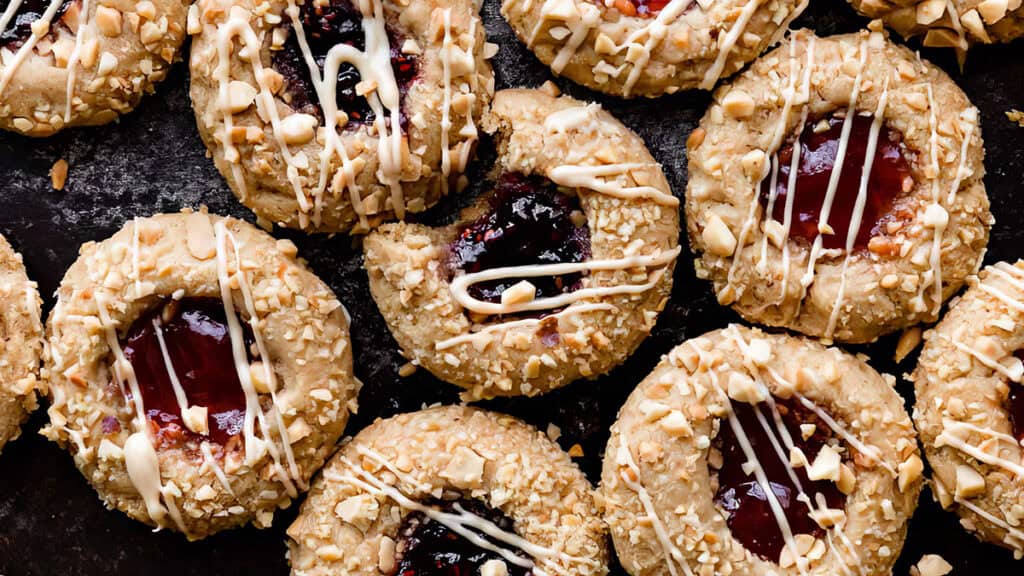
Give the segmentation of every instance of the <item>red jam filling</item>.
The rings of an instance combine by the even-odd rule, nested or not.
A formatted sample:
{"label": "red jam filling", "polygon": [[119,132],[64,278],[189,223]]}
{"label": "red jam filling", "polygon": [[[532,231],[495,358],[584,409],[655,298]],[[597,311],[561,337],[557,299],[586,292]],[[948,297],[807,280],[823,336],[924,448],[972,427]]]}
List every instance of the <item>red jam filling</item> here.
{"label": "red jam filling", "polygon": [[[178,302],[172,301],[140,317],[132,326],[122,344],[125,356],[132,365],[141,393],[147,417],[157,430],[157,438],[160,446],[177,445],[188,440],[211,440],[223,446],[234,436],[241,432],[245,411],[245,396],[237,375],[225,313],[221,301],[213,299],[185,299]],[[201,435],[190,431],[184,424],[159,341],[154,321],[158,322],[171,364],[188,400],[188,405],[205,407],[208,412],[208,435]]]}
{"label": "red jam filling", "polygon": [[[733,536],[750,551],[769,561],[777,562],[786,543],[765,494],[753,473],[747,474],[742,468],[747,459],[728,420],[721,419],[721,428],[714,445],[721,451],[723,463],[718,472],[719,485],[714,501],[727,515],[727,523]],[[775,426],[773,412],[766,402],[755,406],[741,402],[732,402],[733,409],[767,478],[772,491],[782,508],[793,534],[809,534],[820,538],[825,532],[809,515],[810,509],[798,496],[801,492],[788,473],[788,462],[780,459],[755,411],[760,411],[788,458],[788,452]],[[831,436],[831,429],[814,414],[794,401],[786,401],[775,398],[776,407],[795,446],[799,447],[811,463]],[[805,494],[815,503],[817,493],[823,496],[829,508],[842,509],[846,498],[830,480],[810,481],[803,466],[794,469]],[[815,432],[805,440],[801,433],[800,424],[815,424]]]}
{"label": "red jam filling", "polygon": [[[6,29],[0,31],[0,48],[7,48],[13,50],[19,49],[32,35],[31,25],[42,17],[50,6],[52,0],[22,0]],[[54,23],[59,22],[71,5],[73,0],[62,0],[60,5],[50,22]],[[10,2],[0,3],[0,14],[6,9]],[[51,29],[55,28],[51,23]]]}
{"label": "red jam filling", "polygon": [[[488,212],[462,228],[450,248],[449,269],[473,273],[498,267],[581,262],[590,256],[590,234],[586,224],[577,224],[582,216],[577,198],[563,194],[548,180],[515,173],[504,173],[497,182]],[[538,298],[554,296],[578,289],[582,276],[578,273],[557,276],[525,278],[536,286]],[[525,279],[510,278],[474,284],[468,288],[470,295],[479,300],[500,303],[502,291]]]}
{"label": "red jam filling", "polygon": [[[821,212],[837,157],[844,120],[833,116],[825,120],[828,130],[816,131],[819,121],[808,121],[800,135],[800,155],[796,178],[796,192],[793,202],[790,236],[813,242],[817,236]],[[910,166],[899,134],[883,126],[879,135],[867,188],[867,196],[854,246],[858,250],[866,248],[871,238],[886,233],[887,224],[900,218],[893,212],[896,200],[914,186]],[[857,201],[873,118],[858,115],[853,117],[851,130],[839,180],[828,221],[834,233],[822,235],[823,247],[830,249],[844,249]],[[791,141],[778,152],[779,167],[776,187],[777,195],[772,211],[772,219],[784,223],[793,148]],[[771,188],[771,176],[762,181],[760,198],[763,205],[767,206]]]}
{"label": "red jam filling", "polygon": [[[360,50],[365,50],[365,33],[362,26],[363,17],[361,11],[349,0],[332,0],[325,4],[309,1],[300,4],[300,19],[312,56],[322,75],[328,52],[336,45],[345,44]],[[288,38],[281,50],[273,51],[272,64],[285,78],[287,95],[293,108],[323,118],[309,70],[295,34],[291,30],[290,19],[285,16],[283,26],[288,30]],[[356,92],[356,86],[362,80],[359,72],[352,64],[342,63],[338,70],[336,100],[339,109],[347,113],[350,126],[374,122],[375,115],[367,99]],[[391,64],[402,101],[418,73],[418,63],[416,57],[401,53],[401,39],[389,29],[388,34],[391,51]],[[400,120],[404,129],[407,120],[403,112]]]}
{"label": "red jam filling", "polygon": [[[440,523],[432,520],[420,512],[412,512],[405,517],[400,528],[396,552],[397,562],[396,576],[468,576],[480,574],[482,565],[491,560],[505,560],[497,554],[477,546]],[[457,514],[456,503],[464,510],[493,523],[506,532],[514,533],[513,522],[501,512],[475,500],[459,500],[455,502],[438,502],[431,506],[436,509]],[[532,572],[528,569],[505,561],[509,576],[529,576]],[[497,546],[506,547],[481,534],[486,539]]]}
{"label": "red jam filling", "polygon": [[632,17],[636,16],[643,17],[654,17],[669,4],[670,0],[615,0],[613,6],[621,13],[625,16]]}

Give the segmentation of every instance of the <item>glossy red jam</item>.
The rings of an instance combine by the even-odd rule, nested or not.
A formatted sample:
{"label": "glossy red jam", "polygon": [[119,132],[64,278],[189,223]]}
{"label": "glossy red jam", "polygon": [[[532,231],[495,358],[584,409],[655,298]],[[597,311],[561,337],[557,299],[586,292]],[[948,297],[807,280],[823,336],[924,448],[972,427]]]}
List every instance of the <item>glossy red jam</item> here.
{"label": "glossy red jam", "polygon": [[[1009,383],[1008,411],[1014,436],[1020,441],[1024,440],[1024,385],[1014,382]],[[1024,350],[1020,350],[1013,354],[1024,361]]]}
{"label": "glossy red jam", "polygon": [[[13,50],[19,49],[32,34],[31,25],[43,16],[50,6],[50,0],[22,0],[7,28],[0,31],[0,48],[7,48]],[[72,0],[61,0],[60,5],[50,23],[56,23],[61,19],[72,3]],[[9,1],[0,2],[0,14],[4,11],[11,2]]]}
{"label": "glossy red jam", "polygon": [[[220,300],[208,299],[185,299],[179,302],[172,301],[140,317],[132,326],[122,345],[125,355],[132,365],[139,385],[146,413],[150,421],[158,430],[157,435],[162,445],[176,445],[191,439],[209,440],[224,445],[241,430],[245,412],[245,397],[237,375],[225,313]],[[188,400],[189,406],[207,407],[209,435],[203,436],[193,433],[185,427],[159,342],[154,321],[158,321],[171,363]]]}
{"label": "glossy red jam", "polygon": [[[325,3],[308,1],[300,4],[300,16],[305,36],[314,59],[322,73],[328,53],[335,45],[345,44],[360,50],[365,50],[365,33],[362,27],[362,12],[349,0],[331,0]],[[287,95],[293,108],[321,117],[322,113],[305,59],[290,24],[290,19],[286,17],[283,25],[288,31],[288,38],[282,49],[272,52],[273,65],[285,78]],[[350,63],[342,63],[338,70],[336,98],[338,109],[347,113],[350,126],[373,122],[375,116],[367,100],[356,92],[356,86],[362,80],[358,70]],[[387,30],[391,47],[391,64],[402,99],[419,72],[415,56],[403,54],[400,49],[402,41],[391,31]],[[406,119],[403,112],[401,121],[404,127]]]}
{"label": "glossy red jam", "polygon": [[[720,431],[714,445],[722,452],[723,465],[718,472],[719,485],[714,501],[727,515],[727,523],[733,536],[750,551],[769,561],[777,562],[785,542],[766,495],[754,475],[745,473],[742,467],[747,459],[728,420],[722,418]],[[780,446],[785,446],[774,424],[774,414],[766,402],[755,407],[747,403],[733,402],[732,406],[775,495],[783,510],[793,534],[809,534],[820,538],[825,532],[809,515],[810,510],[806,504],[797,498],[799,491],[788,474],[788,463],[779,458],[755,411],[761,411]],[[831,430],[813,413],[794,402],[775,399],[777,408],[795,445],[800,448],[811,462],[830,438]],[[809,481],[804,468],[794,468],[804,492],[814,501],[816,493],[823,495],[830,508],[843,509],[846,498],[832,481]],[[805,440],[801,436],[800,424],[816,424],[815,433]]]}
{"label": "glossy red jam", "polygon": [[[481,573],[481,567],[490,560],[504,560],[495,553],[478,547],[440,523],[430,519],[420,512],[412,512],[405,517],[400,528],[396,551],[397,563],[396,576],[473,576]],[[499,511],[475,500],[459,500],[455,502],[439,502],[432,506],[437,509],[457,514],[456,503],[464,510],[493,523],[506,532],[514,533],[512,520]],[[509,576],[527,576],[531,574],[530,570],[505,561]],[[500,547],[508,547],[480,534]]]}
{"label": "glossy red jam", "polygon": [[[817,236],[821,211],[837,156],[844,120],[840,118],[832,117],[822,121],[828,124],[827,130],[817,132],[819,121],[808,122],[800,135],[800,153],[791,223],[790,236],[813,242]],[[910,166],[899,134],[883,126],[879,136],[867,188],[867,197],[854,245],[855,249],[864,249],[872,237],[885,234],[887,224],[898,218],[893,209],[897,199],[914,187]],[[828,220],[834,234],[823,234],[823,247],[844,249],[859,191],[873,117],[854,116],[842,170]],[[773,219],[784,223],[793,145],[789,142],[778,152],[779,168],[776,188],[777,196],[772,212]],[[761,201],[766,207],[770,194],[771,176],[762,182]]]}
{"label": "glossy red jam", "polygon": [[[549,181],[516,173],[504,173],[496,184],[489,212],[464,227],[450,247],[449,268],[470,273],[498,267],[579,262],[586,260],[590,254],[589,230],[586,224],[578,225],[578,218],[582,217],[577,199],[563,194]],[[537,289],[537,298],[557,295],[577,289],[582,276],[577,273],[559,276],[527,278]],[[522,277],[473,284],[468,290],[475,299],[499,303],[503,291],[524,279]]]}

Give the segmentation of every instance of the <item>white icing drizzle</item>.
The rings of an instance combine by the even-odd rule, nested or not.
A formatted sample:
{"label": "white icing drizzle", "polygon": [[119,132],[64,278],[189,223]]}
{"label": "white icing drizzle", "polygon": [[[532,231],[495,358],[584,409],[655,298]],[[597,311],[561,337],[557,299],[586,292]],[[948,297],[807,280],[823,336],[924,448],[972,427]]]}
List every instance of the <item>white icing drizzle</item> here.
{"label": "white icing drizzle", "polygon": [[978,114],[976,108],[969,107],[960,113],[960,120],[966,124],[960,151],[959,163],[954,175],[954,179],[947,197],[947,204],[953,204],[963,178],[965,176],[968,151],[978,119]]}
{"label": "white icing drizzle", "polygon": [[838,435],[860,453],[886,470],[893,476],[897,476],[897,472],[889,463],[884,460],[880,451],[877,447],[865,444],[844,428],[826,412],[800,393],[794,391],[794,396],[796,396],[805,407],[811,410],[820,418]]}
{"label": "white icing drizzle", "polygon": [[[692,3],[692,0],[672,0],[648,25],[636,31],[621,47],[617,47],[617,52],[625,47],[640,46],[641,50],[638,58],[633,65],[623,87],[624,96],[630,97],[632,89],[649,62],[652,50],[656,49],[668,32],[668,26],[680,17]],[[646,38],[642,44],[637,44],[637,40],[642,34],[646,34]],[[751,0],[751,3],[756,3],[760,0]]]}
{"label": "white icing drizzle", "polygon": [[208,467],[214,474],[226,491],[234,497],[236,496],[231,486],[230,482],[225,473],[214,457],[210,448],[209,442],[204,441],[200,445],[200,450],[203,457],[204,466]]}
{"label": "white icing drizzle", "polygon": [[[993,454],[988,453],[976,446],[971,444],[953,432],[965,429],[958,426],[959,422],[943,418],[943,431],[935,438],[936,447],[950,446],[982,463],[998,467],[1024,480],[1024,466]],[[996,432],[992,430],[991,437],[997,439],[1001,439]],[[1012,444],[1019,448],[1019,444],[1014,440]],[[968,428],[968,433],[972,432]]]}
{"label": "white icing drizzle", "polygon": [[964,499],[958,498],[954,498],[954,502],[967,508],[980,517],[989,522],[997,526],[1007,532],[1007,536],[1004,542],[1014,547],[1018,555],[1024,548],[1024,531],[1011,525],[1002,519],[988,512]]}
{"label": "white icing drizzle", "polygon": [[[638,294],[648,291],[656,285],[665,271],[663,267],[674,261],[681,251],[679,247],[653,255],[641,255],[612,259],[539,265],[531,265],[495,268],[458,276],[451,281],[450,288],[454,299],[466,309],[476,313],[492,315],[551,309],[568,305],[581,300],[627,294]],[[645,268],[659,267],[647,283],[584,288],[571,292],[517,304],[509,304],[486,302],[472,297],[468,291],[469,286],[482,282],[510,278],[548,277],[583,272],[624,270],[639,267]]]}
{"label": "white icing drizzle", "polygon": [[760,6],[763,0],[749,0],[740,13],[735,22],[724,37],[715,60],[711,67],[706,72],[700,87],[706,90],[711,90],[717,82],[721,76],[728,57],[732,51],[736,43],[745,30],[754,13]]}
{"label": "white icing drizzle", "polygon": [[449,132],[452,126],[450,115],[451,109],[451,46],[452,42],[451,27],[451,8],[443,10],[443,26],[444,34],[441,52],[441,58],[443,74],[443,95],[441,127],[442,176],[441,183],[442,194],[447,194],[449,184],[448,179],[451,169],[451,152],[449,146]]}
{"label": "white icing drizzle", "polygon": [[435,350],[442,351],[466,343],[478,342],[482,339],[489,339],[493,333],[522,327],[538,326],[543,322],[550,322],[554,319],[559,319],[594,311],[617,311],[617,307],[608,303],[576,303],[557,313],[548,315],[543,318],[530,318],[486,326],[478,331],[453,337],[439,341],[435,345]]}
{"label": "white icing drizzle", "polygon": [[870,129],[865,151],[865,157],[855,205],[850,217],[845,244],[845,255],[840,275],[840,284],[836,298],[834,302],[825,333],[825,338],[831,338],[834,333],[845,295],[848,269],[854,253],[854,245],[861,228],[863,216],[868,194],[868,187],[880,133],[883,125],[888,96],[889,79],[887,78],[879,100]]}
{"label": "white icing drizzle", "polygon": [[637,477],[634,481],[624,469],[619,471],[620,477],[624,484],[636,494],[644,510],[646,517],[654,530],[658,541],[662,549],[666,566],[671,576],[677,576],[676,564],[681,567],[687,576],[693,576],[693,572],[679,548],[673,543],[650,495],[642,483],[640,470],[630,452],[629,440],[625,432],[619,430],[620,445],[616,455],[618,464],[625,464],[630,472]]}
{"label": "white icing drizzle", "polygon": [[[552,559],[558,559],[572,563],[581,563],[596,569],[597,565],[592,559],[575,556],[533,543],[518,535],[504,530],[492,522],[467,511],[456,503],[455,507],[456,513],[444,512],[422,504],[406,496],[401,490],[377,477],[341,454],[337,457],[351,473],[339,474],[332,470],[327,470],[322,474],[330,481],[346,483],[372,495],[389,498],[404,509],[418,512],[443,525],[476,546],[497,554],[511,564],[530,569],[539,576],[547,574],[537,563],[559,574],[569,574]],[[386,459],[381,455],[365,449],[366,455],[372,454],[371,459],[375,460],[391,473],[415,487],[420,487],[421,483],[412,480],[397,472],[397,467],[392,464],[383,465]],[[480,533],[490,537],[500,543],[522,551],[534,560],[523,558],[510,549],[501,547],[482,537]]]}
{"label": "white icing drizzle", "polygon": [[[159,317],[152,318],[152,324],[158,343],[161,353],[162,359],[178,405],[180,415],[183,420],[189,418],[188,413],[189,403],[184,390],[177,375],[168,351],[163,334],[162,326]],[[193,429],[189,421],[185,421],[186,427]]]}
{"label": "white icing drizzle", "polygon": [[658,168],[657,163],[620,163],[591,166],[585,165],[562,165],[551,168],[547,173],[547,177],[554,183],[564,187],[588,189],[604,195],[626,200],[649,199],[664,206],[678,206],[679,199],[652,186],[621,186],[617,182],[601,179],[605,177],[624,175],[632,170]]}
{"label": "white icing drizzle", "polygon": [[[3,94],[17,70],[25,60],[41,38],[48,34],[54,18],[62,3],[62,0],[50,0],[50,4],[40,18],[32,24],[32,33],[17,51],[10,62],[0,70],[0,94]],[[0,18],[0,32],[5,31],[21,4],[23,0],[10,0],[11,2]]]}
{"label": "white icing drizzle", "polygon": [[71,121],[71,116],[74,93],[74,87],[76,79],[76,67],[80,58],[82,48],[87,27],[90,8],[90,0],[81,0],[80,21],[78,26],[78,30],[76,35],[74,48],[70,54],[67,63],[67,78],[65,90],[66,101],[64,115],[64,119],[65,125]]}
{"label": "white icing drizzle", "polygon": [[860,55],[858,71],[854,81],[842,128],[841,134],[826,193],[820,213],[817,234],[811,248],[806,271],[800,281],[801,287],[801,301],[805,298],[808,288],[815,278],[815,268],[823,246],[823,233],[830,230],[828,223],[829,218],[844,166],[857,103],[862,86],[864,70],[867,66],[868,52],[868,43],[861,39],[859,46]]}
{"label": "white icing drizzle", "polygon": [[[227,229],[223,220],[218,220],[214,225],[216,244],[218,282],[228,327],[235,368],[246,399],[246,409],[243,424],[243,434],[246,464],[252,465],[262,456],[264,447],[270,452],[276,474],[290,496],[294,498],[297,494],[293,479],[302,486],[302,481],[295,464],[287,433],[277,408],[276,397],[272,396],[275,414],[274,425],[288,460],[289,468],[286,472],[281,465],[277,446],[269,437],[270,426],[260,404],[258,395],[253,384],[246,352],[243,332],[233,302],[227,256],[227,244],[229,240],[234,249],[236,269],[234,274],[245,301],[253,334],[265,366],[271,362],[265,353],[247,279],[241,264],[238,247],[233,236]],[[257,419],[265,437],[262,441],[255,437],[255,423]],[[272,370],[267,367],[269,377],[273,378]]]}
{"label": "white icing drizzle", "polygon": [[[944,222],[933,228],[929,259],[930,275],[926,275],[919,289],[918,297],[924,307],[924,293],[929,287],[934,286],[934,299],[932,307],[932,313],[937,314],[942,303],[942,286],[941,247],[942,239],[946,226]],[[926,87],[929,106],[929,124],[930,132],[929,143],[932,174],[932,203],[941,208],[941,195],[938,178],[940,173],[937,120],[936,111],[932,86],[929,83]]]}

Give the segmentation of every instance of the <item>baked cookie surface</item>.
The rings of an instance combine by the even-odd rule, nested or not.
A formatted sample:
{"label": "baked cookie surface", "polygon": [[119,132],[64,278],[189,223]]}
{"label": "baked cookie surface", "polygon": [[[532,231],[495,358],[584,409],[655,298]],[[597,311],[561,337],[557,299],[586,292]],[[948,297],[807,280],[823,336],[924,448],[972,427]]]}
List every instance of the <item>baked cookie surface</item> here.
{"label": "baked cookie surface", "polygon": [[48,136],[66,127],[106,124],[133,109],[144,94],[153,91],[154,84],[165,77],[184,39],[188,3],[183,0],[146,0],[136,3],[99,2],[95,0],[7,0],[0,11],[0,128],[32,136]]}
{"label": "baked cookie surface", "polygon": [[42,324],[40,318],[40,307],[41,303],[36,284],[28,279],[21,256],[16,253],[4,237],[0,235],[0,451],[6,443],[20,436],[21,426],[37,405],[36,393],[39,386],[38,372],[42,347]]}
{"label": "baked cookie surface", "polygon": [[554,72],[595,90],[619,96],[657,96],[690,88],[712,89],[720,78],[732,75],[770,46],[778,41],[789,25],[807,6],[806,0],[784,0],[777,2],[763,2],[756,0],[503,0],[501,11],[519,38]]}
{"label": "baked cookie surface", "polygon": [[608,558],[605,528],[599,517],[591,485],[567,455],[541,432],[512,417],[464,406],[444,406],[378,420],[345,444],[332,459],[314,484],[299,516],[288,530],[292,575],[311,576],[345,573],[356,575],[478,574],[523,576],[527,574],[606,575]]}
{"label": "baked cookie surface", "polygon": [[499,141],[494,193],[465,214],[461,222],[440,229],[409,223],[387,224],[366,237],[364,251],[371,292],[391,331],[408,358],[440,378],[464,388],[466,398],[539,394],[579,379],[599,376],[624,361],[650,332],[670,293],[675,260],[678,255],[678,205],[660,168],[639,138],[598,106],[536,90],[508,90],[497,93],[487,126]]}
{"label": "baked cookie surface", "polygon": [[1001,262],[985,268],[934,329],[925,334],[926,343],[913,376],[916,390],[915,420],[932,470],[933,493],[943,508],[956,510],[962,525],[982,540],[1010,548],[1018,559],[1024,555],[1024,460],[1024,373],[1024,316],[1024,261],[1013,263]]}
{"label": "baked cookie surface", "polygon": [[51,404],[45,436],[72,451],[76,465],[105,503],[148,525],[180,531],[191,540],[249,522],[259,527],[269,526],[276,508],[284,507],[301,492],[334,447],[354,406],[359,385],[353,376],[346,312],[329,288],[306,268],[290,241],[275,239],[243,221],[196,212],[137,218],[104,242],[86,244],[63,280],[47,324],[48,352],[44,363]]}
{"label": "baked cookie surface", "polygon": [[630,575],[721,574],[800,574],[823,575],[850,573],[878,576],[890,574],[906,535],[906,523],[915,510],[923,476],[913,427],[890,377],[885,378],[851,355],[802,338],[770,334],[736,325],[689,340],[676,348],[636,388],[619,413],[606,449],[600,490],[604,501],[604,513],[621,563]]}
{"label": "baked cookie surface", "polygon": [[853,343],[867,342],[904,327],[936,319],[940,307],[980,265],[992,220],[984,184],[983,148],[977,110],[946,74],[874,31],[823,38],[803,29],[715,94],[713,104],[687,142],[689,165],[686,213],[691,246],[699,255],[697,275],[712,280],[719,303],[731,306],[751,322],[785,327],[813,336]]}
{"label": "baked cookie surface", "polygon": [[261,218],[280,225],[327,232],[366,231],[384,219],[420,212],[464,185],[464,171],[478,140],[477,123],[493,92],[493,75],[485,57],[485,37],[476,6],[471,0],[419,0],[398,4],[382,2],[275,0],[271,2],[203,0],[194,6],[189,29],[194,38],[191,56],[191,93],[200,135],[235,195]]}
{"label": "baked cookie surface", "polygon": [[849,0],[851,5],[861,13],[872,18],[879,18],[905,38],[923,36],[923,44],[928,47],[955,48],[963,56],[970,45],[977,43],[1009,42],[1021,36],[1024,31],[1024,8],[1019,0],[914,0]]}

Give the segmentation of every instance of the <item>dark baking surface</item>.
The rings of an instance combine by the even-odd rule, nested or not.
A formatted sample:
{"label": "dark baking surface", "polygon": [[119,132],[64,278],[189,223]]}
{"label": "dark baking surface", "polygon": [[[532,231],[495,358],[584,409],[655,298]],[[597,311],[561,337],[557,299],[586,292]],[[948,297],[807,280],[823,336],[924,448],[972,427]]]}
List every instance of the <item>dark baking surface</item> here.
{"label": "dark baking surface", "polygon": [[[0,230],[24,256],[30,276],[38,282],[48,312],[54,291],[82,242],[105,239],[130,218],[205,204],[213,212],[254,220],[235,200],[207,157],[197,134],[187,92],[187,66],[179,63],[157,92],[117,125],[66,132],[48,140],[31,140],[0,132]],[[191,544],[174,532],[155,533],[119,512],[106,510],[65,452],[36,433],[46,417],[42,409],[33,416],[20,439],[8,445],[0,458],[0,576],[148,574],[287,575],[285,532],[299,505],[278,513],[270,530],[238,529]],[[542,398],[495,401],[488,406],[520,416],[543,429],[551,422],[561,427],[563,448],[579,443],[586,454],[577,461],[596,482],[607,431],[625,397],[667,351],[682,341],[737,319],[730,311],[717,305],[707,283],[694,279],[691,256],[684,254],[677,267],[674,296],[648,340],[626,364],[596,382],[583,381]],[[374,418],[420,408],[425,403],[457,401],[457,391],[421,370],[407,379],[397,376],[403,362],[369,295],[359,251],[349,237],[306,236],[278,229],[277,236],[293,238],[314,270],[335,289],[352,314],[357,375],[365,382],[358,412],[346,430],[352,435]],[[950,52],[927,51],[924,55],[946,68],[980,109],[987,148],[987,186],[996,220],[986,262],[1017,258],[1024,249],[1024,202],[1017,198],[1024,172],[1024,130],[1009,122],[1003,113],[1014,106],[1024,108],[1024,43],[974,49],[961,75]],[[558,79],[561,89],[581,99],[597,100],[644,137],[656,158],[663,164],[677,195],[683,195],[686,179],[685,138],[696,125],[710,99],[706,93],[695,92],[652,100],[626,101],[603,97]],[[941,511],[926,491],[911,526],[905,550],[893,573],[904,576],[923,553],[941,553],[961,575],[1019,573],[1024,566],[1001,548],[980,544],[959,527],[955,515]],[[490,40],[502,46],[494,62],[499,87],[537,86],[551,75],[517,40],[497,13],[498,0],[485,0],[484,15]],[[853,31],[867,23],[839,0],[816,0],[796,25],[813,28],[821,35]],[[897,367],[891,360],[894,336],[865,349],[877,369],[900,375],[912,368],[914,357]],[[51,189],[48,170],[61,157],[71,164],[67,187],[62,193]],[[437,208],[428,219],[447,219],[464,197]],[[910,401],[913,389],[902,380],[898,388]],[[486,158],[475,169],[485,170]]]}

